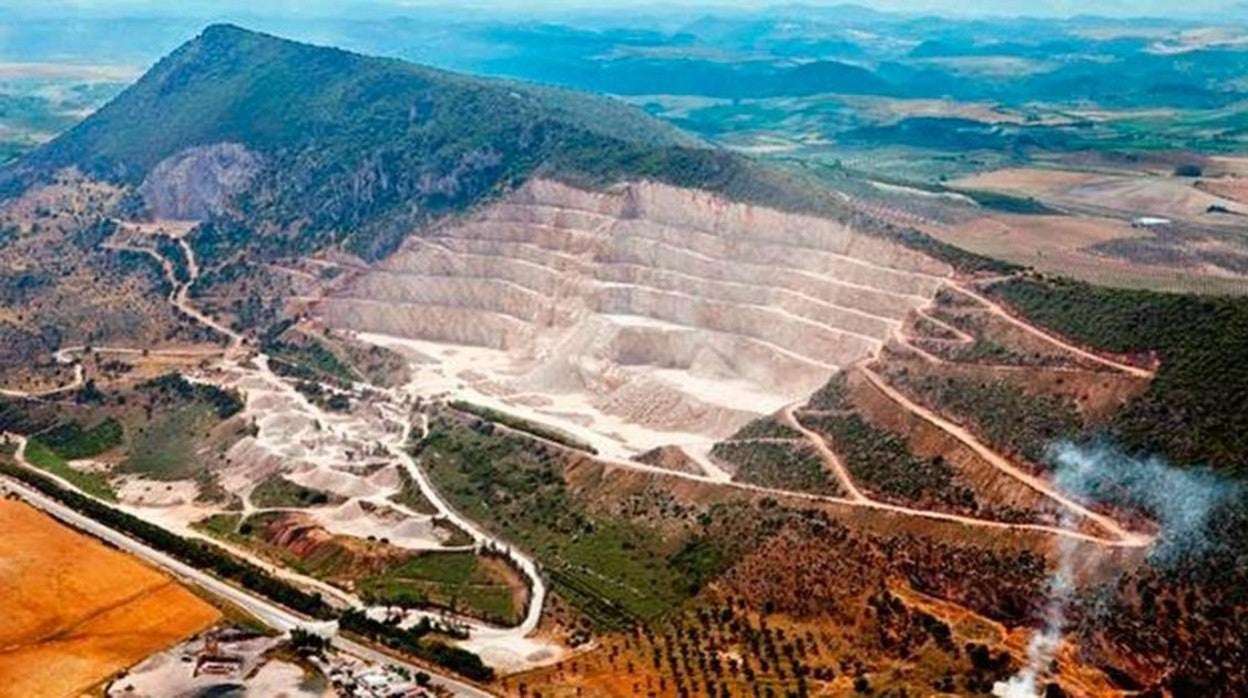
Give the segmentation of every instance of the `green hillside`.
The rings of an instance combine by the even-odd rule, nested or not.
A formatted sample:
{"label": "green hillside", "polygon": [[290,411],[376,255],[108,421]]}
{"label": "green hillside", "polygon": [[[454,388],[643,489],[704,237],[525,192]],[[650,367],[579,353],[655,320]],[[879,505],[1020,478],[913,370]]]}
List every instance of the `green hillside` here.
{"label": "green hillside", "polygon": [[692,144],[687,137],[625,104],[560,90],[458,75],[395,60],[366,57],[340,50],[298,43],[228,25],[214,25],[160,61],[136,83],[86,121],[27,160],[27,165],[42,168],[74,164],[94,175],[117,181],[137,183],[158,161],[186,147],[230,141],[280,157],[299,153],[312,143],[325,147],[324,160],[347,157],[340,167],[356,164],[384,140],[395,154],[414,148],[413,156],[444,157],[475,148],[501,147],[503,139],[530,148],[541,144],[542,129],[555,125],[584,129],[634,141],[663,145]]}
{"label": "green hillside", "polygon": [[[229,143],[243,146],[259,159],[258,170],[224,215],[198,229],[191,240],[211,282],[243,278],[245,266],[269,259],[294,257],[337,246],[371,260],[386,256],[408,235],[434,219],[463,210],[538,175],[595,188],[638,177],[716,192],[738,201],[841,219],[851,216],[842,199],[808,174],[772,165],[708,145],[641,110],[614,99],[521,82],[461,75],[409,63],[294,42],[228,25],[213,25],[157,63],[144,76],[79,125],[0,171],[0,199],[13,196],[71,166],[94,178],[136,188],[159,162],[193,147]],[[859,230],[892,238],[966,269],[996,265],[916,232],[858,219]]]}
{"label": "green hillside", "polygon": [[226,253],[243,246],[272,255],[301,254],[337,243],[372,259],[386,254],[419,223],[465,207],[538,173],[596,185],[628,176],[645,176],[781,205],[802,188],[791,186],[790,176],[763,169],[745,158],[708,148],[690,136],[619,101],[556,88],[455,74],[394,60],[376,58],[289,41],[227,25],[214,25],[163,59],[132,86],[79,125],[0,172],[0,196],[11,196],[71,165],[95,178],[135,186],[163,159],[195,146],[237,142],[261,157],[261,172],[235,206],[237,219],[226,226]]}

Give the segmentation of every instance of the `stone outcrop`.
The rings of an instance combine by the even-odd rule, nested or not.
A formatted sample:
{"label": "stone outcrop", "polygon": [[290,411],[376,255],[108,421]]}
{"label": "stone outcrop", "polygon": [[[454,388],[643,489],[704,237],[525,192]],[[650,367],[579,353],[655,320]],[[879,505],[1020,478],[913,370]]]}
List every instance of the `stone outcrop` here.
{"label": "stone outcrop", "polygon": [[244,191],[254,178],[261,165],[260,158],[235,142],[210,145],[185,149],[161,161],[149,173],[139,188],[139,192],[149,213],[157,219],[187,220],[202,220],[227,211],[233,197]]}

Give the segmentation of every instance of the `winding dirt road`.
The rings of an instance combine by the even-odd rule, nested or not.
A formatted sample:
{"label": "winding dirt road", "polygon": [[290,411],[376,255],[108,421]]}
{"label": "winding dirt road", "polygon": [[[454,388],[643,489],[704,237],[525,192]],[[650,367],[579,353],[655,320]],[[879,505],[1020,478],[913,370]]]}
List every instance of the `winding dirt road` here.
{"label": "winding dirt road", "polygon": [[[788,405],[779,415],[786,424],[799,432],[818,450],[847,493],[841,498],[726,481],[721,473],[706,475],[680,472],[618,458],[598,458],[611,466],[786,498],[873,509],[903,515],[990,529],[1035,532],[1112,547],[1142,547],[1151,544],[1152,538],[1129,531],[1108,517],[1095,513],[1058,491],[1054,486],[1021,470],[961,428],[904,396],[865,365],[861,368],[869,381],[902,408],[918,416],[961,441],[1002,472],[1050,498],[1068,510],[1097,523],[1108,535],[1098,536],[1053,526],[1001,522],[900,506],[872,500],[859,489],[845,466],[823,437],[802,425],[795,414],[800,405]],[[453,509],[443,498],[407,449],[413,424],[405,409],[411,396],[375,386],[363,386],[388,400],[376,404],[391,412],[390,417],[404,425],[404,429],[382,445],[388,454],[401,464],[424,495],[442,515],[469,534],[477,545],[504,549],[530,582],[531,596],[523,621],[513,628],[498,628],[478,623],[470,624],[474,637],[523,638],[537,629],[548,591],[536,561],[486,532]],[[179,282],[173,263],[152,248],[118,243],[112,247],[151,255],[159,260],[174,289],[167,299],[181,314],[229,339],[227,348],[210,350],[152,350],[146,353],[182,357],[219,356],[237,370],[248,371],[281,390],[298,392],[269,369],[268,357],[257,352],[249,363],[244,361],[245,337],[194,307],[189,300],[189,291],[200,271],[193,252],[183,239],[175,238],[186,256],[189,281]],[[280,629],[290,629],[292,622],[302,622],[287,611],[199,572],[180,570],[176,573],[204,586],[223,587],[222,595],[232,599],[241,594],[240,604]],[[1067,351],[1110,368],[1141,377],[1151,377],[1153,372],[1101,357],[1067,343],[1021,321],[983,297],[958,286],[980,300],[996,314]],[[40,393],[0,389],[0,394],[21,397],[41,397],[71,390],[83,383],[83,367],[78,362],[73,383]],[[110,540],[120,534],[78,515],[76,524]],[[441,680],[459,694],[472,696],[489,695],[475,688],[442,676]],[[121,535],[136,553],[164,565],[168,563],[159,554]],[[92,347],[93,351],[140,355],[144,350],[125,347]],[[69,362],[86,347],[70,347],[57,352],[57,360]],[[361,656],[378,655],[374,650],[357,645],[348,652]],[[317,582],[287,571],[290,581],[317,586]],[[338,595],[354,606],[360,602],[350,595]],[[971,338],[955,328],[950,328],[966,339]],[[320,408],[309,403],[311,409],[320,412]],[[24,451],[24,438],[18,451]]]}
{"label": "winding dirt road", "polygon": [[863,494],[854,482],[848,470],[840,459],[828,445],[823,436],[811,430],[801,423],[794,412],[805,403],[794,403],[784,408],[781,414],[781,422],[799,432],[819,451],[826,463],[834,473],[847,493],[850,502],[865,502],[870,499]]}
{"label": "winding dirt road", "polygon": [[[5,478],[6,485],[40,508],[79,528],[111,542],[235,603],[252,612],[265,623],[281,631],[308,626],[308,621],[280,606],[192,568],[43,496],[18,482]],[[187,257],[188,282],[179,281],[173,264],[156,251],[146,247],[120,244],[104,245],[110,249],[123,249],[150,255],[159,260],[173,288],[168,299],[182,314],[228,337],[230,346],[223,350],[146,350],[129,347],[91,347],[92,351],[133,355],[220,356],[241,371],[254,371],[266,382],[292,392],[316,411],[320,410],[272,372],[264,354],[256,354],[251,369],[243,365],[241,352],[246,340],[241,334],[201,312],[188,302],[189,289],[198,277],[198,267],[192,250],[182,239],[177,240]],[[467,531],[478,545],[486,545],[505,550],[509,548],[505,542],[492,538],[450,509],[405,450],[411,419],[402,419],[408,429],[386,447],[421,485],[422,491],[441,513]],[[483,624],[475,624],[472,631],[499,638],[522,637],[532,632],[540,619],[546,593],[545,585],[533,560],[513,552],[511,558],[530,580],[531,598],[524,621],[514,628],[497,628]],[[366,608],[358,599],[316,580],[271,565],[231,546],[223,546],[231,552],[293,583],[318,590],[351,606]],[[377,662],[406,665],[413,671],[429,671],[431,667],[406,664],[393,656],[336,636],[334,644],[349,654]],[[25,398],[38,398],[75,389],[84,383],[83,367],[79,362],[75,368],[75,380],[69,384],[41,392],[3,390],[3,395]],[[434,681],[453,694],[481,698],[492,694],[448,676],[434,673]],[[35,469],[25,458],[26,440],[25,436],[5,434],[19,445],[14,459],[24,467]],[[57,361],[70,362],[87,347],[68,347],[56,352]],[[54,477],[63,486],[73,486]]]}
{"label": "winding dirt road", "polygon": [[1152,537],[1127,531],[1111,518],[1092,511],[1061,493],[1057,488],[1021,469],[980,442],[965,429],[942,418],[929,409],[913,401],[895,389],[869,368],[863,366],[862,373],[872,385],[905,410],[916,415],[957,439],[986,461],[1004,473],[1056,502],[1077,516],[1093,521],[1124,544],[1132,547],[1145,546],[1152,542]]}
{"label": "winding dirt road", "polygon": [[[336,623],[313,621],[268,600],[236,587],[170,556],[69,508],[16,480],[0,477],[4,487],[35,507],[71,526],[107,542],[126,552],[153,563],[184,583],[200,588],[241,608],[274,629],[285,633],[297,628],[317,628],[323,631],[332,631],[332,644],[342,652],[375,663],[402,666],[413,674],[420,672],[430,673],[432,683],[453,695],[471,698],[491,698],[493,694],[449,676],[430,671],[430,667],[412,664],[389,653],[385,653],[343,637],[336,632]],[[26,437],[5,433],[4,438],[16,443],[15,461],[27,468],[35,468],[25,459]]]}
{"label": "winding dirt road", "polygon": [[1068,352],[1115,370],[1146,379],[1155,378],[1155,371],[1124,363],[1099,355],[1069,343],[1034,326],[1021,320],[996,303],[967,287],[959,285],[958,290],[976,299],[995,315],[1004,319],[1025,331]]}
{"label": "winding dirt road", "polygon": [[[778,415],[782,422],[799,432],[819,453],[846,493],[843,497],[823,495],[772,488],[668,469],[627,460],[599,455],[596,459],[621,468],[763,493],[774,496],[877,509],[903,515],[951,522],[966,526],[1006,530],[1041,532],[1064,538],[1095,543],[1109,547],[1145,548],[1153,543],[1154,536],[1129,531],[1109,517],[1093,511],[1063,493],[1054,485],[1025,471],[981,442],[966,429],[945,419],[896,390],[869,367],[871,361],[878,359],[878,353],[854,365],[872,384],[902,409],[916,415],[964,444],[1001,472],[1054,501],[1070,513],[1093,522],[1106,532],[1105,537],[1084,533],[1059,526],[1002,522],[891,504],[872,499],[857,486],[848,470],[824,437],[802,425],[795,413],[804,403],[795,403],[785,407]],[[1144,378],[1154,377],[1152,371],[1114,361],[1074,346],[1022,322],[986,298],[968,291],[985,309],[1059,348],[1112,370]],[[972,343],[974,338],[961,330],[929,314],[924,306],[919,313],[955,334],[957,343]],[[895,332],[896,338],[931,361],[943,364],[948,362],[915,346],[899,324]],[[967,291],[963,286],[955,286],[960,291]]]}

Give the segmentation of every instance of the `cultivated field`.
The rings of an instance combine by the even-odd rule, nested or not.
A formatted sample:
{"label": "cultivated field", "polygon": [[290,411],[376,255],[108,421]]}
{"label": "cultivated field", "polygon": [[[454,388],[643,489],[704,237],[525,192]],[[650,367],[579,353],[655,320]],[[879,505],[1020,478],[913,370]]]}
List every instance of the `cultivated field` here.
{"label": "cultivated field", "polygon": [[221,616],[215,609],[157,571],[64,526],[21,502],[0,500],[0,589],[4,590],[4,622],[0,624],[0,696],[28,698],[77,695],[152,654],[212,625]]}
{"label": "cultivated field", "polygon": [[1060,207],[1082,210],[1113,212],[1128,216],[1159,216],[1196,221],[1214,222],[1219,214],[1208,213],[1211,206],[1221,207],[1229,211],[1243,213],[1245,208],[1236,202],[1197,188],[1191,180],[1167,177],[1140,177],[1033,168],[1013,168],[989,172],[956,180],[953,185],[959,188],[989,190],[1031,196]]}
{"label": "cultivated field", "polygon": [[1069,123],[1070,119],[1053,112],[1045,112],[1041,114],[1031,114],[1034,118],[1028,122],[1029,113],[990,102],[970,101],[960,101],[949,99],[900,99],[872,96],[837,96],[838,100],[848,105],[871,121],[879,123],[893,123],[902,119],[920,117],[966,119],[990,123],[1022,124],[1026,123],[1052,125]]}
{"label": "cultivated field", "polygon": [[[1173,236],[1162,238],[1146,230],[1135,229],[1126,221],[1097,216],[1021,215],[999,213],[980,216],[956,225],[925,225],[922,230],[941,240],[977,253],[1031,267],[1039,271],[1116,287],[1210,294],[1242,294],[1248,291],[1248,277],[1217,265],[1217,256],[1202,254],[1212,242]],[[1137,244],[1162,250],[1166,253],[1147,257],[1127,251],[1112,255],[1108,249],[1114,245]],[[1234,257],[1243,253],[1230,248]]]}

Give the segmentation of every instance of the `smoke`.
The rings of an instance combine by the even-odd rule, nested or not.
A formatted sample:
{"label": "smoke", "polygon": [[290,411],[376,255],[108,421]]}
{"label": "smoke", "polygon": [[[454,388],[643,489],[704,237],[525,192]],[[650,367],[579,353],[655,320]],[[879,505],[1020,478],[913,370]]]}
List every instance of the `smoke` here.
{"label": "smoke", "polygon": [[1150,555],[1153,564],[1168,565],[1180,554],[1196,555],[1205,552],[1212,543],[1208,534],[1209,515],[1224,502],[1238,494],[1237,483],[1205,467],[1175,468],[1159,457],[1133,458],[1104,441],[1083,445],[1061,442],[1049,448],[1049,460],[1055,467],[1055,481],[1058,486],[1084,500],[1105,503],[1140,510],[1160,525],[1156,546]]}
{"label": "smoke", "polygon": [[[1104,441],[1080,445],[1060,441],[1049,449],[1048,460],[1055,467],[1054,480],[1059,487],[1084,500],[1134,508],[1143,511],[1160,525],[1157,541],[1149,556],[1154,565],[1168,565],[1180,555],[1197,555],[1207,550],[1212,543],[1208,534],[1209,515],[1224,502],[1238,494],[1235,483],[1206,468],[1176,468],[1157,457],[1133,458]],[[1044,626],[1029,642],[1027,665],[1016,675],[994,686],[992,693],[1000,698],[1034,698],[1043,695],[1042,681],[1059,649],[1066,620],[1066,611],[1075,594],[1074,571],[1078,547],[1071,539],[1063,537],[1059,543],[1059,561],[1049,583],[1049,600],[1045,607]],[[1074,528],[1072,519],[1063,518],[1062,528]]]}
{"label": "smoke", "polygon": [[[1040,679],[1051,664],[1060,646],[1067,608],[1075,590],[1074,581],[1074,562],[1076,545],[1072,539],[1063,537],[1059,543],[1059,563],[1049,583],[1049,599],[1045,609],[1045,625],[1040,631],[1034,634],[1029,643],[1027,665],[1017,674],[1006,681],[995,685],[992,693],[1001,698],[1034,698],[1041,694]],[[1070,523],[1064,520],[1063,527],[1067,527]]]}

